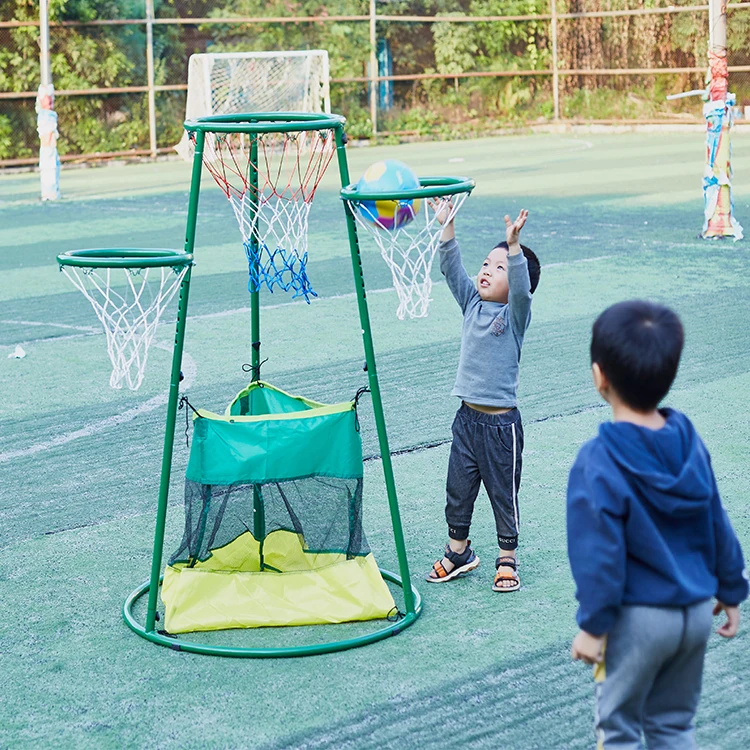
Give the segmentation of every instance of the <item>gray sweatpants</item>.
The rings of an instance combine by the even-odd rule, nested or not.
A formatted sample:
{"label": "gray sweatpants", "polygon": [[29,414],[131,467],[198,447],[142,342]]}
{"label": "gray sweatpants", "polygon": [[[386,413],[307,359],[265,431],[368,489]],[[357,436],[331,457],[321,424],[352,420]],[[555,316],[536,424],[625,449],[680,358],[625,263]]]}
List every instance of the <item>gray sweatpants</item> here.
{"label": "gray sweatpants", "polygon": [[453,439],[451,447],[446,488],[446,520],[450,538],[459,540],[468,539],[475,501],[482,482],[485,487],[494,513],[499,546],[503,549],[516,549],[518,545],[519,524],[518,493],[522,470],[523,430],[520,414],[516,407],[502,414],[487,414],[462,404],[457,413],[452,428]]}
{"label": "gray sweatpants", "polygon": [[595,667],[596,691],[596,732],[598,749],[642,750],[641,733],[645,735],[647,750],[689,750],[696,747],[693,720],[699,702],[706,645],[712,628],[712,602],[707,600],[684,608],[668,608],[644,606],[623,606],[614,626],[607,637],[604,663]]}

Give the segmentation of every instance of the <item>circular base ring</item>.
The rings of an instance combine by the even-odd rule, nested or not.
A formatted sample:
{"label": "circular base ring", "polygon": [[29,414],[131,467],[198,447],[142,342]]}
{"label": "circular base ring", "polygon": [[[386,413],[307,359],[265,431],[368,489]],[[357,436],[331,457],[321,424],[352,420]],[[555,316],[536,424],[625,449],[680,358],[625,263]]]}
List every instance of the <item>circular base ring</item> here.
{"label": "circular base ring", "polygon": [[[413,585],[411,589],[414,599],[414,611],[408,612],[402,619],[372,633],[345,640],[297,647],[259,648],[217,646],[185,640],[179,637],[163,635],[155,631],[147,631],[145,627],[136,620],[132,610],[136,602],[149,591],[151,582],[147,581],[128,595],[123,608],[123,618],[130,629],[140,636],[154,643],[180,651],[186,651],[199,654],[232,657],[262,658],[296,657],[329,653],[363,646],[397,634],[413,624],[422,612],[421,596]],[[404,588],[400,577],[385,570],[379,569],[383,578]]]}

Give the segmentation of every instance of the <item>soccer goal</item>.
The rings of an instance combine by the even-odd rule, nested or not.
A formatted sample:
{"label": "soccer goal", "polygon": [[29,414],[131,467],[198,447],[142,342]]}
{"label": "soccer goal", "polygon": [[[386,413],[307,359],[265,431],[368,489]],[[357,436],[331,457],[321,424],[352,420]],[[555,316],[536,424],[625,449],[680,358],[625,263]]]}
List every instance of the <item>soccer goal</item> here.
{"label": "soccer goal", "polygon": [[[208,116],[254,112],[285,112],[330,113],[329,60],[326,50],[214,53],[193,54],[189,59],[186,113],[186,120],[193,121]],[[186,133],[176,149],[185,160],[192,159],[191,145]]]}

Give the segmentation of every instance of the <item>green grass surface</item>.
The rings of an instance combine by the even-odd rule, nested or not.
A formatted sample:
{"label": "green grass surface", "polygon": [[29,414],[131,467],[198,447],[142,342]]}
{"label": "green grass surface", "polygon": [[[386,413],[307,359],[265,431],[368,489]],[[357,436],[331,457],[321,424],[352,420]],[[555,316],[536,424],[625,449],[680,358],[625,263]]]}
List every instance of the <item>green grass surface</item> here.
{"label": "green grass surface", "polygon": [[[565,549],[564,496],[568,470],[580,445],[608,415],[590,384],[587,351],[591,322],[606,304],[639,295],[671,304],[682,316],[688,339],[679,375],[668,402],[691,415],[711,452],[722,496],[746,550],[750,551],[748,484],[750,357],[747,332],[750,300],[746,243],[707,243],[696,238],[702,223],[700,184],[704,144],[700,135],[540,136],[349,150],[353,176],[381,157],[399,158],[423,174],[467,174],[478,182],[456,225],[466,265],[472,274],[502,232],[502,214],[531,210],[524,236],[544,264],[521,363],[520,402],[526,433],[521,501],[521,593],[510,596],[492,594],[494,526],[487,498],[479,498],[471,537],[483,563],[474,574],[453,584],[430,586],[422,578],[444,543],[443,503],[461,317],[437,270],[429,318],[399,322],[388,270],[367,238],[362,238],[363,262],[383,396],[411,571],[425,603],[421,620],[399,636],[358,650],[302,659],[235,660],[178,653],[148,643],[132,634],[120,619],[124,597],[149,575],[173,324],[160,327],[141,391],[111,391],[104,338],[90,306],[57,270],[56,253],[84,247],[182,247],[190,168],[179,162],[64,170],[60,203],[40,204],[36,174],[0,175],[0,466],[4,483],[0,501],[0,665],[4,686],[0,710],[0,748],[129,748],[442,748],[454,745],[524,750],[592,747],[593,690],[589,670],[568,660],[576,607]],[[366,381],[345,228],[333,169],[324,182],[311,215],[309,274],[320,297],[310,305],[277,294],[262,294],[263,376],[280,387],[324,402],[348,399]],[[201,201],[184,365],[190,402],[218,412],[246,382],[240,366],[250,359],[246,265],[235,220],[224,196],[207,182]],[[699,747],[720,750],[750,748],[747,708],[750,638],[747,618],[737,640],[711,640],[698,723]],[[373,457],[365,463],[365,529],[380,565],[397,569],[380,462]],[[370,623],[351,626],[240,631],[199,637],[232,644],[293,645],[368,631]],[[182,535],[182,483],[187,454],[179,420],[165,550],[170,553]],[[739,134],[734,149],[736,214],[750,227],[750,141]],[[377,442],[368,402],[361,410],[365,455],[377,455]],[[6,358],[19,342],[28,354],[23,360]]]}

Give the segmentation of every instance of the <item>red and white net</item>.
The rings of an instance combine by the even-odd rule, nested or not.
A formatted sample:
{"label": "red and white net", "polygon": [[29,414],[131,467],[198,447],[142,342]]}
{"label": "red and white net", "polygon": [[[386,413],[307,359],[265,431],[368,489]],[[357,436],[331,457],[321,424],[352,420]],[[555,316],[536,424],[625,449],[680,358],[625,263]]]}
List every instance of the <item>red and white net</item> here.
{"label": "red and white net", "polygon": [[264,284],[272,293],[275,286],[293,293],[293,298],[302,297],[307,301],[316,296],[307,274],[309,213],[317,189],[335,153],[335,140],[332,128],[314,131],[259,133],[206,133],[203,162],[232,205],[242,236],[249,267],[249,290],[256,293]]}

